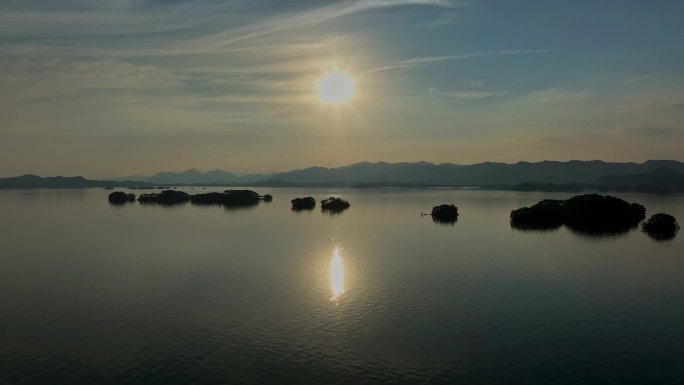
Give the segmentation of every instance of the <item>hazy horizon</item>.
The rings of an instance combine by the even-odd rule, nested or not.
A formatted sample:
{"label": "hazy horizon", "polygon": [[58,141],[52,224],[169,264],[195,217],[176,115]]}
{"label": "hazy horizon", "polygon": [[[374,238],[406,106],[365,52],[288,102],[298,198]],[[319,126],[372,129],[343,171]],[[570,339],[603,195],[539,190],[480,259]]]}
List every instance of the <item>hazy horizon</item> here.
{"label": "hazy horizon", "polygon": [[95,178],[188,169],[224,169],[242,173],[281,171],[314,166],[332,167],[363,161],[461,163],[589,159],[623,162],[681,158],[681,144],[684,139],[684,52],[681,48],[683,2],[661,1],[657,7],[640,1],[512,2],[500,0],[410,0],[310,1],[120,0],[107,2],[29,0],[0,3],[0,175],[57,175],[67,173]]}
{"label": "hazy horizon", "polygon": [[114,175],[93,176],[70,173],[67,171],[56,174],[45,175],[32,172],[24,172],[19,174],[7,175],[0,175],[0,178],[14,177],[25,175],[36,175],[42,177],[53,177],[57,176],[68,177],[82,176],[88,179],[119,179],[131,176],[143,176],[148,177],[163,173],[182,173],[193,170],[205,173],[216,171],[228,172],[237,176],[264,175],[283,173],[302,170],[319,167],[330,169],[337,169],[364,163],[376,164],[381,163],[391,164],[410,163],[428,163],[436,165],[443,164],[448,164],[462,166],[468,166],[485,163],[515,164],[520,163],[530,163],[553,162],[565,163],[566,162],[590,162],[597,161],[607,163],[627,163],[642,164],[652,161],[671,161],[684,163],[684,160],[674,159],[649,159],[642,161],[636,161],[614,162],[601,159],[571,159],[565,160],[543,159],[545,160],[533,161],[495,162],[489,161],[470,163],[440,162],[433,162],[421,160],[410,162],[403,161],[391,162],[381,160],[377,161],[361,161],[345,164],[327,166],[313,165],[288,169],[276,169],[254,172],[241,172],[237,170],[226,168],[209,168],[189,167],[177,169],[159,169],[148,173],[136,172],[128,174]]}

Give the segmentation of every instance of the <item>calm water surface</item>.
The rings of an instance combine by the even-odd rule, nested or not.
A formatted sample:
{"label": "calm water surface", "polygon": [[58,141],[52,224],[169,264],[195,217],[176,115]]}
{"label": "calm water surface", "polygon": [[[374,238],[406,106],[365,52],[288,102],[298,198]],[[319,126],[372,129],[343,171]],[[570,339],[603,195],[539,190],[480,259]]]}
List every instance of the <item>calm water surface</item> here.
{"label": "calm water surface", "polygon": [[[590,238],[562,228],[553,232],[522,232],[509,228],[509,211],[545,198],[570,196],[566,194],[430,190],[275,189],[259,187],[258,192],[274,194],[274,202],[234,211],[220,207],[108,205],[106,190],[0,190],[0,384],[390,384],[679,384],[684,383],[684,234],[670,242],[656,242],[637,230],[616,237]],[[319,211],[291,212],[289,200],[310,194],[319,200],[333,193],[350,200],[352,208],[336,216]],[[650,214],[664,210],[684,221],[684,196],[620,195],[627,200],[642,202]],[[442,202],[458,204],[461,215],[456,225],[440,225],[419,214]]]}

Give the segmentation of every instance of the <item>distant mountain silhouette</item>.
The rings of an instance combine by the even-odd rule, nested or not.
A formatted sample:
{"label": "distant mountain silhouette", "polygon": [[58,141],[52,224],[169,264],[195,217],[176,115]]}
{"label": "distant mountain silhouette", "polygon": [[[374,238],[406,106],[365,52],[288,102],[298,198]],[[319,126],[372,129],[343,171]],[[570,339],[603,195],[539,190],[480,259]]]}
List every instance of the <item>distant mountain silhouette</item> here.
{"label": "distant mountain silhouette", "polygon": [[272,174],[237,175],[227,171],[215,170],[207,172],[191,169],[181,172],[161,172],[152,176],[131,176],[105,181],[91,181],[81,177],[65,178],[61,177],[43,178],[33,175],[25,175],[20,177],[0,179],[0,188],[22,187],[27,188],[80,188],[85,187],[173,185],[272,186],[339,186],[372,187],[469,187],[523,191],[554,191],[577,192],[588,189],[597,189],[610,191],[684,192],[684,163],[671,160],[652,160],[642,163],[615,163],[596,160],[592,161],[566,161],[518,162],[513,164],[488,162],[469,165],[443,163],[415,162],[411,163],[363,162],[336,168],[314,167]]}
{"label": "distant mountain silhouette", "polygon": [[269,178],[272,181],[306,184],[329,184],[350,185],[358,183],[379,182],[410,183],[418,184],[435,183],[450,183],[457,170],[465,166],[450,164],[442,164],[436,165],[428,162],[406,163],[392,163],[380,162],[376,163],[362,162],[347,166],[336,168],[315,167],[276,174]]}
{"label": "distant mountain silhouette", "polygon": [[684,192],[684,173],[677,172],[672,168],[668,166],[663,166],[654,171],[637,174],[625,175],[608,175],[597,180],[597,184],[604,190],[630,190],[644,192]]}
{"label": "distant mountain silhouette", "polygon": [[264,180],[269,178],[272,174],[257,174],[240,176],[226,171],[218,170],[209,171],[204,173],[196,169],[192,168],[182,172],[160,172],[152,176],[133,175],[119,178],[111,179],[114,180],[130,180],[164,185],[173,184],[244,184]]}
{"label": "distant mountain silhouette", "polygon": [[665,166],[677,172],[684,172],[684,163],[676,161],[648,161],[644,163],[612,163],[597,161],[576,161],[560,162],[556,161],[506,163],[494,163],[488,162],[469,165],[443,164],[434,164],[426,162],[409,163],[363,162],[337,168],[314,167],[275,174],[268,179],[272,182],[298,184],[372,185],[397,186],[468,186],[517,185],[525,183],[566,185],[573,184],[589,185],[604,177],[613,175],[618,176],[652,172]]}
{"label": "distant mountain silhouette", "polygon": [[100,187],[135,186],[147,186],[150,184],[131,181],[125,181],[117,182],[107,181],[89,180],[81,176],[67,177],[58,176],[54,177],[42,177],[31,174],[26,174],[18,177],[0,178],[0,188],[44,188],[67,189],[72,189]]}

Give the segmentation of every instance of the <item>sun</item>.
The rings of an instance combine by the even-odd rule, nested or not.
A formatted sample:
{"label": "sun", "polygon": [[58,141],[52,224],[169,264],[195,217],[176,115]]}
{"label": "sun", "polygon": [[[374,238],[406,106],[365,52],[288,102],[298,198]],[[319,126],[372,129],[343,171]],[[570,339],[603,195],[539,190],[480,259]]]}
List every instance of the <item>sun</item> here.
{"label": "sun", "polygon": [[345,73],[337,71],[331,71],[324,74],[317,83],[318,93],[318,97],[321,102],[334,105],[340,105],[352,99],[353,95],[353,82],[350,76]]}

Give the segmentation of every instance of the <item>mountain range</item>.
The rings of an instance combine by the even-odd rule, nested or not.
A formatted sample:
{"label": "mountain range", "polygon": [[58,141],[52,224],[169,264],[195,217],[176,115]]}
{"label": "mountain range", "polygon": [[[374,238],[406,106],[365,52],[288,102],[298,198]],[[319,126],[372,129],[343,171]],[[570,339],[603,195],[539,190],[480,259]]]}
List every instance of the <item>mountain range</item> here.
{"label": "mountain range", "polygon": [[27,174],[15,177],[0,178],[0,188],[43,188],[66,189],[92,188],[97,187],[115,187],[123,185],[128,186],[144,187],[151,186],[149,183],[134,181],[127,181],[117,182],[105,180],[90,180],[81,176],[67,177],[60,176],[50,177],[42,177],[31,174]]}
{"label": "mountain range", "polygon": [[446,186],[478,186],[498,184],[515,184],[527,182],[550,183],[594,183],[606,176],[621,176],[653,172],[664,167],[679,173],[684,173],[684,163],[670,160],[652,160],[642,163],[610,163],[612,162],[594,161],[574,161],[562,162],[554,161],[532,162],[520,162],[512,164],[487,162],[469,165],[446,164],[434,164],[426,162],[409,163],[363,162],[337,168],[314,167],[271,175],[269,180],[274,181],[303,184],[328,184],[351,185],[362,183],[403,184]]}
{"label": "mountain range", "polygon": [[269,179],[274,174],[265,174],[237,175],[230,172],[216,169],[212,171],[202,172],[194,168],[181,172],[160,172],[151,176],[134,175],[110,179],[114,181],[135,181],[156,184],[246,184]]}
{"label": "mountain range", "polygon": [[239,176],[226,171],[216,170],[204,173],[195,169],[179,172],[163,172],[150,176],[135,175],[112,179],[118,181],[123,180],[144,182],[158,184],[215,184],[276,183],[304,185],[349,185],[360,184],[474,186],[501,184],[514,184],[528,182],[551,183],[593,183],[608,176],[621,176],[648,173],[665,167],[679,173],[684,173],[684,163],[670,160],[652,160],[642,163],[616,163],[597,161],[576,161],[560,162],[556,161],[505,163],[495,163],[489,162],[465,165],[447,163],[437,164],[425,162],[406,162],[398,163],[376,162],[362,162],[336,168],[314,167],[278,173]]}
{"label": "mountain range", "polygon": [[188,185],[325,186],[377,187],[381,186],[414,187],[424,186],[443,187],[474,187],[517,190],[574,191],[585,189],[599,189],[607,191],[684,192],[684,163],[672,160],[650,160],[643,163],[620,163],[595,160],[591,161],[556,161],[501,163],[488,162],[466,165],[445,163],[411,162],[394,163],[380,162],[362,162],[336,168],[314,167],[285,172],[266,174],[238,175],[220,170],[205,172],[193,169],[181,172],[161,172],[151,176],[134,175],[102,181],[91,181],[81,177],[63,177],[41,178],[34,175],[0,179],[0,188],[34,188],[38,187],[55,188],[107,187],[115,186]]}

